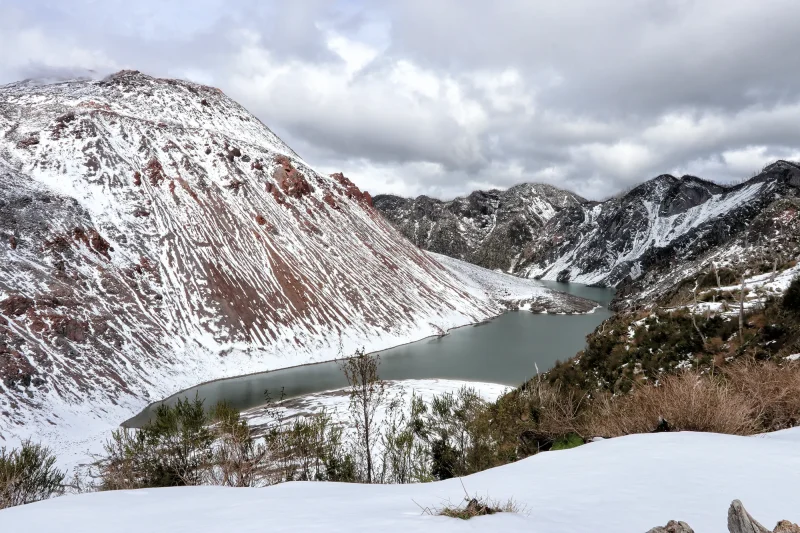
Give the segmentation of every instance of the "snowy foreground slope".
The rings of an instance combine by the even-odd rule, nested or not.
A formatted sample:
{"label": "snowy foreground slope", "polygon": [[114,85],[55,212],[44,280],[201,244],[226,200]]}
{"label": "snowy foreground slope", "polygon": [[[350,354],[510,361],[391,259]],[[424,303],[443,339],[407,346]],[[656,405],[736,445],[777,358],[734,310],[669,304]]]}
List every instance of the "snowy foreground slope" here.
{"label": "snowy foreground slope", "polygon": [[[358,347],[376,350],[419,339],[445,329],[483,320],[503,311],[508,306],[411,245],[372,208],[371,197],[339,173],[327,177],[314,171],[262,123],[219,90],[187,82],[153,78],[134,71],[123,71],[101,81],[76,81],[45,85],[23,82],[0,87],[0,444],[30,435],[61,451],[97,438],[151,402],[203,381],[334,358],[340,345],[346,354]],[[532,281],[528,288],[550,311],[571,311]]]}
{"label": "snowy foreground slope", "polygon": [[[457,480],[415,485],[372,485],[296,482],[260,489],[202,487],[109,492],[66,497],[0,511],[0,521],[4,532],[160,533],[216,533],[220,531],[255,532],[376,532],[389,533],[471,531],[485,532],[590,533],[642,533],[673,518],[688,522],[697,533],[727,532],[726,513],[732,499],[740,499],[752,515],[771,528],[779,519],[800,520],[800,428],[761,437],[744,437],[696,433],[668,433],[636,435],[592,443],[575,449],[545,453]],[[469,492],[501,500],[513,498],[527,508],[523,514],[499,514],[466,520],[422,515],[419,506],[436,506],[463,498],[462,482]]]}

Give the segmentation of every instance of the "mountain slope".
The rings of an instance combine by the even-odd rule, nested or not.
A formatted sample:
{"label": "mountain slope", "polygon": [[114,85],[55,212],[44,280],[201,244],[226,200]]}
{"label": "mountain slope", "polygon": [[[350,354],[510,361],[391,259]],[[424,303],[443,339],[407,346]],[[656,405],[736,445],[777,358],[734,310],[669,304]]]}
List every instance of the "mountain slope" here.
{"label": "mountain slope", "polygon": [[586,201],[575,194],[542,184],[521,184],[504,191],[495,190],[474,192],[467,196],[445,202],[420,195],[415,199],[407,199],[391,195],[377,195],[374,200],[376,208],[410,240],[423,249],[464,260],[487,268],[507,271],[513,268],[524,247],[547,221],[564,208],[579,205]]}
{"label": "mountain slope", "polygon": [[648,181],[619,198],[564,210],[548,222],[538,237],[532,240],[515,272],[523,276],[611,286],[636,280],[644,273],[667,262],[674,265],[693,260],[704,252],[731,242],[760,213],[777,199],[795,196],[800,185],[800,166],[786,162],[779,162],[765,168],[761,174],[746,182],[732,187],[725,187],[690,176],[680,178],[664,175]]}
{"label": "mountain slope", "polygon": [[[423,197],[413,200],[376,196],[376,207],[419,247],[493,268],[501,268],[522,277],[619,287],[626,302],[618,301],[615,306],[640,304],[656,285],[665,291],[681,280],[681,269],[709,254],[725,254],[737,241],[740,252],[748,256],[757,249],[754,239],[774,239],[776,235],[753,235],[748,229],[758,216],[783,199],[796,198],[800,187],[800,165],[779,160],[750,180],[735,186],[725,186],[690,176],[658,176],[619,196],[603,202],[588,202],[551,188],[548,198],[561,198],[561,204],[551,203],[553,209],[543,209],[540,195],[520,193],[541,190],[541,186],[521,185],[505,192],[475,193],[464,199],[442,202]],[[522,222],[526,214],[539,213],[527,222]]]}
{"label": "mountain slope", "polygon": [[[322,176],[310,168],[263,124],[217,89],[180,81],[159,79],[125,70],[102,81],[40,85],[26,81],[0,88],[0,436],[38,434],[49,442],[69,434],[84,435],[92,420],[103,427],[112,427],[149,402],[201,381],[332,358],[340,347],[346,353],[360,346],[380,349],[495,315],[506,305],[470,285],[401,237],[372,207],[371,198],[341,174]],[[532,281],[530,289],[561,311],[565,307]]]}

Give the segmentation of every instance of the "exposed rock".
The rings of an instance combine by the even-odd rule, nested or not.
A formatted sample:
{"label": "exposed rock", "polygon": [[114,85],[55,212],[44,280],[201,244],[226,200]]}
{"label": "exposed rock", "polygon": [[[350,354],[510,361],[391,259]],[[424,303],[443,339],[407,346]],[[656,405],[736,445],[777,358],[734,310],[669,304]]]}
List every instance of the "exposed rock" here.
{"label": "exposed rock", "polygon": [[[740,500],[734,500],[729,507],[727,521],[728,529],[729,533],[800,533],[800,526],[785,520],[780,521],[776,526],[772,532],[758,522],[747,512],[742,504]],[[690,526],[686,522],[670,521],[663,527],[656,527],[651,529],[646,533],[694,533]]]}
{"label": "exposed rock", "polygon": [[293,165],[290,159],[284,155],[277,155],[275,160],[279,165],[273,173],[273,178],[286,196],[299,199],[311,193],[314,189],[303,174],[298,171]]}
{"label": "exposed rock", "polygon": [[729,533],[770,533],[770,531],[754,519],[744,508],[740,500],[734,500],[729,508],[727,521]]}
{"label": "exposed rock", "polygon": [[647,533],[694,533],[693,529],[686,523],[681,521],[677,521],[671,520],[665,526],[661,526],[650,529]]}
{"label": "exposed rock", "polygon": [[548,185],[536,184],[522,184],[503,191],[494,190],[474,192],[465,197],[444,202],[423,195],[411,200],[391,195],[377,195],[374,199],[375,207],[413,243],[424,249],[471,262],[487,268],[507,271],[515,266],[522,252],[548,220],[563,209],[583,204],[585,200],[579,196]]}
{"label": "exposed rock", "polygon": [[335,179],[339,184],[343,186],[345,196],[351,199],[354,199],[371,207],[373,206],[373,200],[370,194],[366,191],[362,191],[348,178],[341,173],[335,173],[330,176]]}
{"label": "exposed rock", "polygon": [[21,295],[14,295],[0,301],[0,312],[7,316],[20,316],[26,313],[26,311],[32,307],[34,303],[32,299],[26,297]]}

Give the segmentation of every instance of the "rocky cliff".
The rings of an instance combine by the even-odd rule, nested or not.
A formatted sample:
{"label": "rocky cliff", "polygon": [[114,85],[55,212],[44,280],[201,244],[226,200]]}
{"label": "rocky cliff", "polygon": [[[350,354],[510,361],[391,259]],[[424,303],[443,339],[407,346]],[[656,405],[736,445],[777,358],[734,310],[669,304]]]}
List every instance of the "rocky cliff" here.
{"label": "rocky cliff", "polygon": [[525,246],[533,240],[538,231],[557,213],[566,208],[582,205],[586,201],[575,194],[542,184],[521,184],[504,191],[494,190],[474,192],[467,196],[444,202],[423,195],[412,200],[390,195],[376,195],[375,207],[412,242],[423,249],[457,258],[491,269],[514,270]]}

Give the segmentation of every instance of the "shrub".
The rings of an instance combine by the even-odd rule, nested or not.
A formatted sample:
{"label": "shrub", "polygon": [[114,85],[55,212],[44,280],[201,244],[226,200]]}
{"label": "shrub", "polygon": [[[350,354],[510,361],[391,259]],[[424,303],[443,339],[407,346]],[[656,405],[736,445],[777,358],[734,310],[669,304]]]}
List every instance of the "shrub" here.
{"label": "shrub", "polygon": [[782,366],[768,362],[757,362],[753,360],[746,360],[724,368],[724,375],[732,388],[751,403],[754,417],[757,421],[760,431],[773,431],[800,425],[800,363],[792,363]]}
{"label": "shrub", "polygon": [[430,510],[428,514],[432,514],[465,520],[478,516],[490,515],[502,512],[517,513],[522,512],[523,508],[516,502],[512,499],[502,502],[476,496],[472,498],[467,498],[460,504],[456,505],[448,503],[441,507]]}
{"label": "shrub", "polygon": [[560,450],[569,449],[580,446],[584,444],[584,440],[578,435],[573,433],[565,437],[561,438],[554,443],[551,449],[552,451]]}
{"label": "shrub", "polygon": [[487,497],[477,495],[471,496],[468,494],[462,482],[462,486],[465,496],[461,503],[454,504],[448,500],[444,505],[433,507],[424,507],[420,506],[425,515],[445,516],[464,520],[468,520],[477,516],[481,516],[490,515],[502,512],[517,513],[525,513],[525,508],[511,498],[503,502],[490,499]]}
{"label": "shrub", "polygon": [[0,448],[0,509],[30,503],[48,498],[63,493],[64,488],[62,484],[66,474],[54,467],[56,459],[50,449],[27,440],[22,442],[21,447],[17,449],[8,450],[4,447]]}
{"label": "shrub", "polygon": [[158,407],[155,419],[147,423],[140,430],[121,429],[113,432],[112,437],[105,445],[106,456],[98,463],[99,475],[102,480],[101,489],[105,490],[192,485],[200,484],[204,467],[211,459],[214,436],[207,426],[210,420],[204,409],[202,400],[196,397],[192,402],[186,398],[180,400],[173,406],[163,404]]}
{"label": "shrub", "polygon": [[783,309],[796,314],[800,314],[800,276],[796,276],[792,281],[783,297],[782,305]]}
{"label": "shrub", "polygon": [[612,437],[636,433],[652,432],[661,427],[673,430],[709,432],[743,435],[755,434],[759,429],[753,407],[745,396],[737,393],[736,389],[724,381],[688,371],[680,374],[663,376],[657,386],[650,384],[637,386],[629,394],[618,397],[604,396],[595,400],[586,422],[586,433],[597,436]]}

